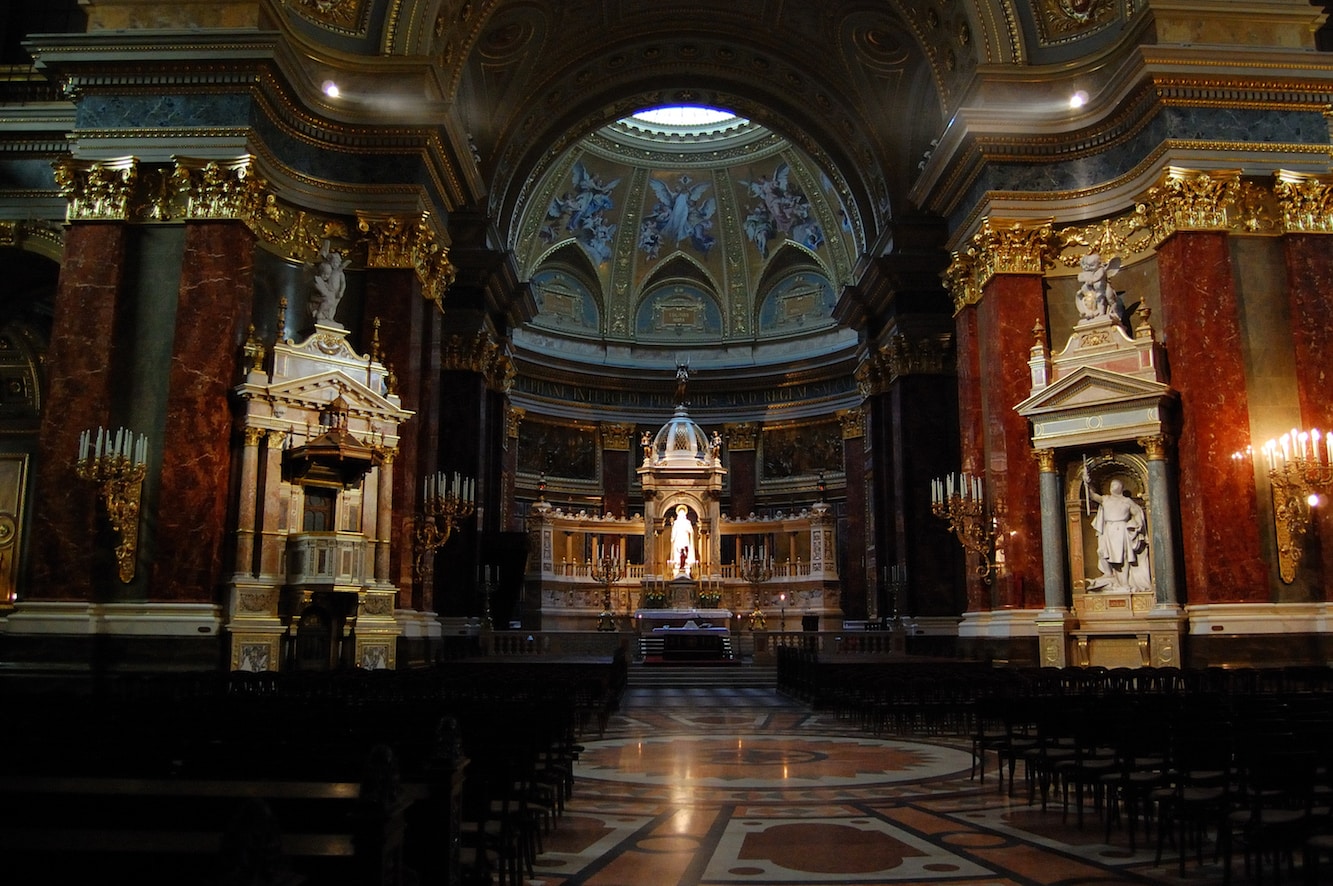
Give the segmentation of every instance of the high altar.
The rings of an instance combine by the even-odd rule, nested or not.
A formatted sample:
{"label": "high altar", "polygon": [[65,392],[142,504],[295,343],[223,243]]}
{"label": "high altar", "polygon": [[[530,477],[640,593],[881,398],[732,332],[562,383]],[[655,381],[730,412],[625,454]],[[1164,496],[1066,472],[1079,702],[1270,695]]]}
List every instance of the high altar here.
{"label": "high altar", "polygon": [[643,459],[636,472],[646,501],[644,513],[628,517],[563,511],[541,500],[529,512],[533,556],[528,577],[529,610],[535,597],[543,630],[636,630],[643,650],[650,655],[661,650],[703,655],[716,648],[731,656],[733,633],[745,630],[817,629],[842,623],[832,513],[822,500],[796,513],[736,518],[722,514],[720,504],[727,473],[722,457],[723,440],[717,431],[710,436],[691,419],[681,393],[673,415],[656,433],[642,433]]}

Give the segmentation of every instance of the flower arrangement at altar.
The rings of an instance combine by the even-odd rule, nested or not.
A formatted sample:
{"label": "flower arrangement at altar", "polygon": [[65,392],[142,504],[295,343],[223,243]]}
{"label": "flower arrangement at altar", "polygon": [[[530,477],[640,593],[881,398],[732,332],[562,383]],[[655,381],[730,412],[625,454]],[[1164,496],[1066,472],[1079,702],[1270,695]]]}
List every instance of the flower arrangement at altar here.
{"label": "flower arrangement at altar", "polygon": [[654,589],[644,593],[642,600],[642,606],[646,609],[664,609],[668,607],[669,603],[669,594],[663,590]]}
{"label": "flower arrangement at altar", "polygon": [[720,590],[701,590],[697,595],[697,604],[700,608],[711,609],[719,608],[722,600],[722,594]]}

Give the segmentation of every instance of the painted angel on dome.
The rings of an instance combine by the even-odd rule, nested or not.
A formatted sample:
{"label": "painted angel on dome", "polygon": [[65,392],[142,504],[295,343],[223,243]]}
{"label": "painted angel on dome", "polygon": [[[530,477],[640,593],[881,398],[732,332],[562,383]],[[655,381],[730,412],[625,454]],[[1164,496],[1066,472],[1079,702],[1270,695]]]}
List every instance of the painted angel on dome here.
{"label": "painted angel on dome", "polygon": [[781,238],[796,240],[811,249],[819,249],[825,242],[822,228],[813,215],[807,197],[792,185],[790,165],[783,161],[775,169],[772,175],[763,175],[752,181],[741,180],[752,200],[744,222],[746,234],[764,258],[768,257],[770,244]]}
{"label": "painted angel on dome", "polygon": [[573,189],[553,199],[548,207],[545,221],[538,234],[542,240],[552,244],[571,234],[599,264],[610,259],[612,238],[617,226],[607,221],[606,213],[615,207],[612,192],[621,183],[619,178],[606,182],[589,170],[582,161],[576,161],[571,174]]}
{"label": "painted angel on dome", "polygon": [[651,177],[649,181],[658,201],[646,214],[641,226],[639,247],[650,260],[656,259],[664,248],[670,251],[678,248],[682,242],[687,242],[697,251],[706,256],[716,240],[711,234],[716,207],[716,198],[704,196],[711,186],[710,182],[696,182],[688,175],[680,175],[674,188],[661,180]]}

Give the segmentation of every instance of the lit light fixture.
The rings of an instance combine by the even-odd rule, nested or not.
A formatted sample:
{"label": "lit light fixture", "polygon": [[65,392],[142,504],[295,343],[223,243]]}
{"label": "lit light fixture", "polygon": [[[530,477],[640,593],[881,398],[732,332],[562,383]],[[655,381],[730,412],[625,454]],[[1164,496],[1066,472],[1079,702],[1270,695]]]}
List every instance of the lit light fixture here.
{"label": "lit light fixture", "polygon": [[1089,97],[1087,92],[1083,90],[1078,90],[1071,95],[1069,101],[1069,105],[1071,109],[1076,110],[1082,108],[1087,104]]}
{"label": "lit light fixture", "polygon": [[336,83],[332,81],[325,81],[322,85],[322,91],[327,97],[335,99],[341,96],[340,89]]}
{"label": "lit light fixture", "polygon": [[1320,503],[1321,493],[1333,488],[1333,433],[1323,434],[1317,429],[1308,431],[1293,428],[1289,433],[1267,442],[1262,450],[1266,459],[1273,498],[1279,573],[1283,583],[1294,582],[1297,565],[1302,556],[1304,539],[1312,518],[1310,509]]}

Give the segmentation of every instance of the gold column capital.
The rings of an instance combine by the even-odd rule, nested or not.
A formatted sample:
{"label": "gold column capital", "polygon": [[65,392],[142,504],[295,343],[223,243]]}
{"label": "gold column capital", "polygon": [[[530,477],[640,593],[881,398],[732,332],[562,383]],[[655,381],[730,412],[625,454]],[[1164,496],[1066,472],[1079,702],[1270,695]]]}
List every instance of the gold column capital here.
{"label": "gold column capital", "polygon": [[1055,451],[1051,449],[1044,449],[1034,449],[1032,453],[1033,457],[1037,461],[1040,473],[1056,473],[1056,464]]}
{"label": "gold column capital", "polygon": [[1289,233],[1333,233],[1333,183],[1325,177],[1280,171],[1275,174],[1273,190],[1277,200],[1282,222],[1283,230]]}
{"label": "gold column capital", "polygon": [[953,298],[956,312],[966,306],[980,301],[985,285],[997,274],[1020,274],[1041,276],[1060,253],[1061,243],[1051,221],[1000,221],[988,217],[982,221],[981,227],[973,236],[967,248],[954,254],[952,262],[942,276]]}
{"label": "gold column capital", "polygon": [[421,283],[423,296],[433,302],[442,313],[444,294],[457,276],[457,269],[448,259],[447,233],[437,225],[429,211],[415,216],[387,216],[358,213],[357,227],[363,236],[367,251],[367,268],[394,268],[413,269]]}
{"label": "gold column capital", "polygon": [[519,435],[520,428],[521,424],[526,417],[526,410],[522,408],[509,405],[506,411],[506,436],[512,439],[516,439]]}
{"label": "gold column capital", "polygon": [[738,451],[754,451],[757,447],[757,441],[761,426],[756,423],[736,423],[724,425],[728,449],[733,452]]}
{"label": "gold column capital", "polygon": [[865,424],[866,418],[864,410],[860,408],[853,408],[837,411],[836,416],[841,424],[842,436],[843,440],[858,439],[865,437]]}
{"label": "gold column capital", "polygon": [[1170,435],[1160,434],[1138,438],[1137,442],[1144,450],[1149,461],[1165,461],[1171,441]]}
{"label": "gold column capital", "polygon": [[616,423],[601,423],[600,428],[602,439],[602,450],[629,451],[632,439],[635,435],[636,428],[632,425]]}
{"label": "gold column capital", "polygon": [[252,426],[243,428],[242,432],[244,447],[257,447],[267,434],[266,429]]}
{"label": "gold column capital", "polygon": [[1239,170],[1194,170],[1171,166],[1165,170],[1158,184],[1148,190],[1138,208],[1153,233],[1153,240],[1159,243],[1175,232],[1183,230],[1210,231],[1229,229],[1228,209],[1236,204],[1241,191],[1241,174]]}

